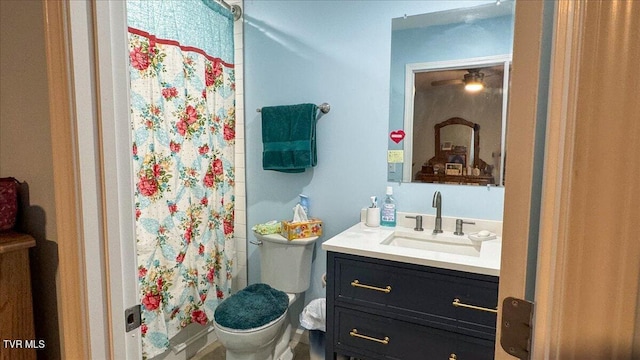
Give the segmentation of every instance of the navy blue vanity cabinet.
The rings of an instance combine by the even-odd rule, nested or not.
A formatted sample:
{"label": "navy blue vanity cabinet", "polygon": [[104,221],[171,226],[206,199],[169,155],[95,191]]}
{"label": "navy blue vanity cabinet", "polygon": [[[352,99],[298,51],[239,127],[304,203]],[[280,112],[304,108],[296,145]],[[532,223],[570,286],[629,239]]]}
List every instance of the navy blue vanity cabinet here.
{"label": "navy blue vanity cabinet", "polygon": [[327,320],[326,359],[335,359],[337,354],[363,359],[400,359],[405,360],[424,359],[493,360],[496,325],[496,310],[498,297],[498,277],[403,263],[332,252],[328,252],[327,275]]}

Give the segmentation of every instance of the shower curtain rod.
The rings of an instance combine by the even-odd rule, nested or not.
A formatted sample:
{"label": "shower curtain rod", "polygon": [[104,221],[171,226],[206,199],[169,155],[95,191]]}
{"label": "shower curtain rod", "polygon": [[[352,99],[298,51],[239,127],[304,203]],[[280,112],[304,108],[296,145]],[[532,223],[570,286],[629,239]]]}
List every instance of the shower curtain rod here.
{"label": "shower curtain rod", "polygon": [[242,10],[240,6],[233,4],[235,5],[231,5],[226,2],[227,1],[221,0],[214,0],[215,2],[224,7],[230,11],[231,11],[236,21],[242,16]]}

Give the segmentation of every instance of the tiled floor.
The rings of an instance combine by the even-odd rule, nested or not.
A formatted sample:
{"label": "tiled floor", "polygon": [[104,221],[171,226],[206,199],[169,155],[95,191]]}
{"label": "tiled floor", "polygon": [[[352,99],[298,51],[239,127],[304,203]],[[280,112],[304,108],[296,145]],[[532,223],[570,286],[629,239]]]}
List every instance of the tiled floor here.
{"label": "tiled floor", "polygon": [[[226,356],[224,347],[219,343],[215,342],[197,354],[192,360],[225,360]],[[309,347],[308,345],[302,342],[298,342],[294,348],[294,360],[310,360]]]}

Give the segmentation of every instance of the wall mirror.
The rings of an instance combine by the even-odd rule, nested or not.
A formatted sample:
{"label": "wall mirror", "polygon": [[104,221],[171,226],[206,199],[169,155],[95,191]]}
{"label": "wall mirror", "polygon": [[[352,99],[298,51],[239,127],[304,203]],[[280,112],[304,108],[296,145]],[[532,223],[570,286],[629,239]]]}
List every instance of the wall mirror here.
{"label": "wall mirror", "polygon": [[[504,185],[506,119],[507,109],[515,3],[503,2],[499,6],[492,4],[392,19],[390,109],[389,126],[390,134],[404,131],[404,137],[400,142],[390,136],[389,145],[390,154],[388,168],[388,181],[423,183],[442,183],[464,185]],[[474,82],[481,84],[482,88],[474,92],[467,90]]]}

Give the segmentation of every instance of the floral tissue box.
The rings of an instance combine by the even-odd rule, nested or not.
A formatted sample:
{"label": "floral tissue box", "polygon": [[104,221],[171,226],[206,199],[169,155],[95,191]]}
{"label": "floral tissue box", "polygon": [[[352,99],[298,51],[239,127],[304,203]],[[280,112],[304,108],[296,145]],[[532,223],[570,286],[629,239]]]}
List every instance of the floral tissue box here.
{"label": "floral tissue box", "polygon": [[289,240],[292,240],[322,235],[322,220],[313,218],[307,221],[301,222],[282,221],[282,227],[281,232],[282,236]]}

